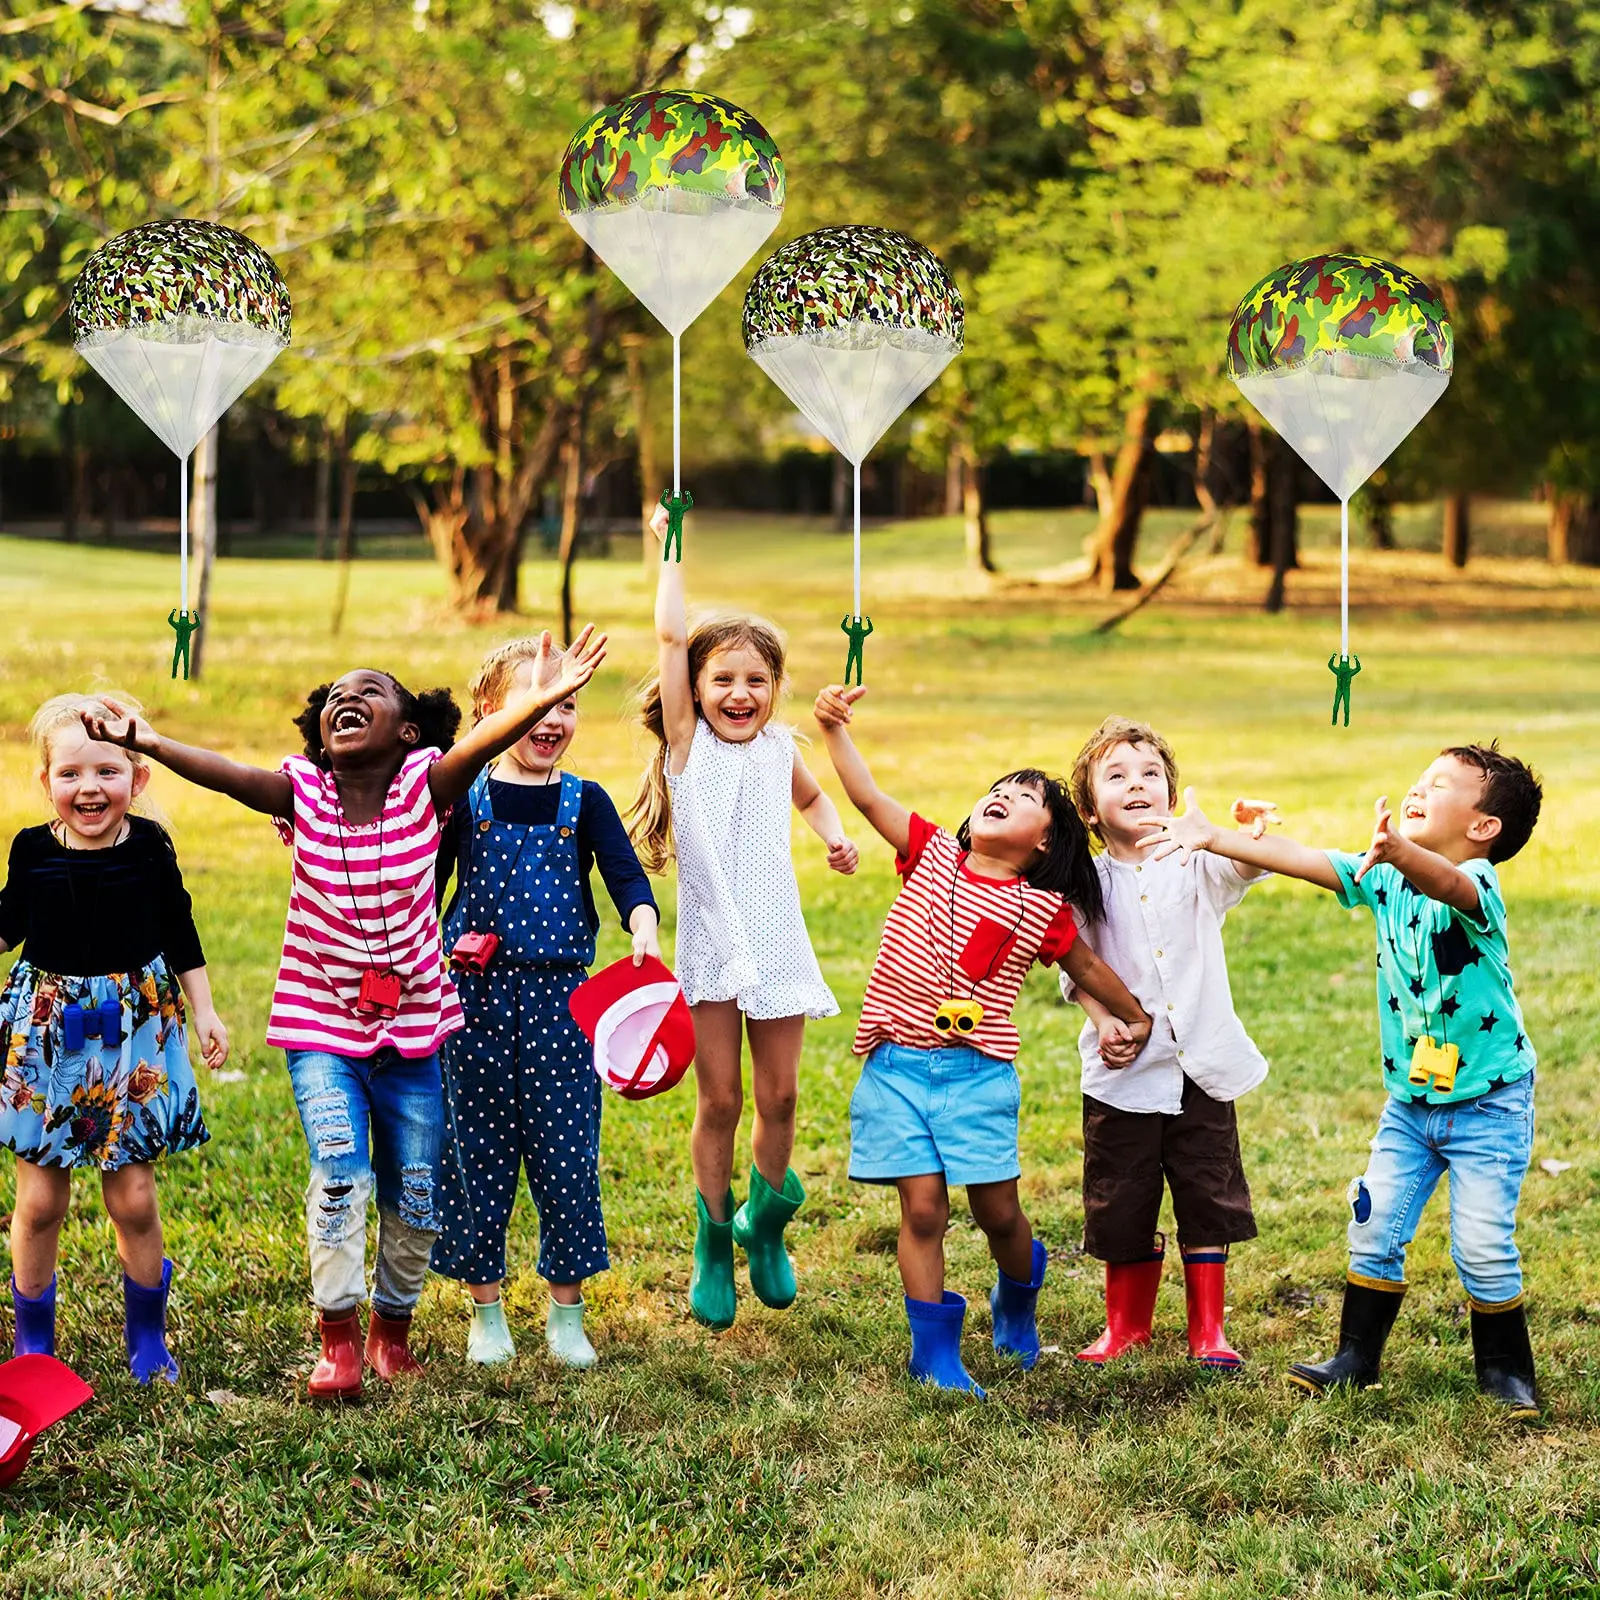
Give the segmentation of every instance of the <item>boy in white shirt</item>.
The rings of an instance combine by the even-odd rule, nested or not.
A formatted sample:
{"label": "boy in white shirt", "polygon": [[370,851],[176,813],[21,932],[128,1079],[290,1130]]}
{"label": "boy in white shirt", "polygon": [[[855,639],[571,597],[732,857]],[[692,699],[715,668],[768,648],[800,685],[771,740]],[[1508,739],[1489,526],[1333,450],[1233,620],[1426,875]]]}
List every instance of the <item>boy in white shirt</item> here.
{"label": "boy in white shirt", "polygon": [[[1106,1262],[1106,1329],[1078,1358],[1098,1366],[1150,1341],[1165,1240],[1156,1230],[1164,1184],[1170,1186],[1186,1283],[1191,1358],[1207,1367],[1235,1371],[1243,1361],[1225,1338],[1223,1310],[1228,1246],[1257,1236],[1232,1102],[1264,1080],[1268,1066],[1234,1013],[1221,934],[1223,919],[1262,872],[1210,855],[1154,860],[1143,846],[1150,818],[1169,816],[1178,794],[1177,763],[1167,742],[1148,726],[1112,716],[1090,737],[1076,758],[1070,785],[1079,812],[1105,848],[1095,861],[1103,886],[1104,922],[1085,930],[1156,1023],[1138,1060],[1119,1023],[1062,975],[1062,993],[1089,1014],[1080,1037],[1083,1094],[1085,1250]],[[1259,835],[1277,817],[1267,802],[1239,801],[1234,819]]]}

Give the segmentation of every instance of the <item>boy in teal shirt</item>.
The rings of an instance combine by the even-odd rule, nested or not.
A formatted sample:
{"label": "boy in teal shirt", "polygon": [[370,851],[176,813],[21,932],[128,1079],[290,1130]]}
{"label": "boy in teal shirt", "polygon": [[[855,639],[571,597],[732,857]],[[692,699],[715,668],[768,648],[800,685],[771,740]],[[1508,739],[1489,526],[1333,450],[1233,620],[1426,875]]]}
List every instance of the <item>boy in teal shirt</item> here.
{"label": "boy in teal shirt", "polygon": [[1377,992],[1386,1099],[1366,1173],[1351,1184],[1350,1256],[1338,1351],[1329,1362],[1293,1364],[1290,1377],[1314,1394],[1336,1385],[1368,1386],[1377,1381],[1381,1354],[1405,1291],[1404,1254],[1439,1178],[1449,1171],[1452,1257],[1468,1294],[1478,1385],[1519,1418],[1539,1414],[1514,1225],[1520,1189],[1531,1155],[1535,1053],[1526,1032],[1509,969],[1505,911],[1495,867],[1521,850],[1537,821],[1543,792],[1531,768],[1490,744],[1445,749],[1407,793],[1397,820],[1381,798],[1372,842],[1365,855],[1318,850],[1281,838],[1260,838],[1211,825],[1187,791],[1184,815],[1150,820],[1148,843],[1159,856],[1202,849],[1330,889],[1345,907],[1370,909],[1378,931]]}

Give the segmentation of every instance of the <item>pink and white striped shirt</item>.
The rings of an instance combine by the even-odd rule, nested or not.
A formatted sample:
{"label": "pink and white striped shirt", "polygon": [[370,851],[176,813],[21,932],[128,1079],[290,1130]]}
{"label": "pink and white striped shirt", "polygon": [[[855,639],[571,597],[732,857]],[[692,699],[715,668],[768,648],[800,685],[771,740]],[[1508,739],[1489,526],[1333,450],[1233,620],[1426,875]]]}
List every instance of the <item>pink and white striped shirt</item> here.
{"label": "pink and white striped shirt", "polygon": [[[293,848],[292,877],[281,960],[266,1033],[267,1044],[291,1050],[321,1050],[361,1059],[390,1046],[407,1058],[431,1055],[445,1036],[465,1026],[459,1000],[445,971],[434,894],[434,865],[442,824],[430,798],[429,771],[440,752],[432,748],[408,755],[386,796],[380,819],[358,827],[344,821],[333,776],[302,756],[287,757],[281,769],[292,782],[293,819],[273,819],[284,842]],[[359,1014],[355,1008],[363,971],[373,968],[393,970],[403,981],[398,1013],[392,1018]]]}

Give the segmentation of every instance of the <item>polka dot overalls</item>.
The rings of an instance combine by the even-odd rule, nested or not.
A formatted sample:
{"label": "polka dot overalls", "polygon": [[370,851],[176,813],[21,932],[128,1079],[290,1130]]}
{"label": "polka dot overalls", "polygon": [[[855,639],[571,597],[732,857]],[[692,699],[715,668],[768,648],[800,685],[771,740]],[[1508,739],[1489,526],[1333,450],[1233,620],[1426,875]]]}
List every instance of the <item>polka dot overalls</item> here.
{"label": "polka dot overalls", "polygon": [[446,950],[466,931],[497,933],[501,942],[486,973],[454,975],[468,1023],[441,1048],[447,1114],[437,1193],[442,1227],[431,1265],[444,1276],[470,1283],[495,1283],[506,1276],[505,1241],[521,1166],[540,1217],[539,1275],[555,1283],[575,1283],[609,1267],[598,1174],[602,1090],[591,1061],[592,1048],[572,1019],[566,1002],[594,960],[595,944],[584,907],[577,830],[583,782],[565,772],[554,826],[524,826],[495,820],[485,773],[481,773],[471,787],[471,860],[460,862],[460,888],[444,927]]}

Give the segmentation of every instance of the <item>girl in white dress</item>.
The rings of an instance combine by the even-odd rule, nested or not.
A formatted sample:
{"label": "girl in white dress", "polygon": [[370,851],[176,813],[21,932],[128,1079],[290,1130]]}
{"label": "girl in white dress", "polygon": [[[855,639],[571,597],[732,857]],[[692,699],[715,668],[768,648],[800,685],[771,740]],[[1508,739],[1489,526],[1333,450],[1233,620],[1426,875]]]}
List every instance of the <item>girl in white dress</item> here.
{"label": "girl in white dress", "polygon": [[[782,1234],[805,1194],[789,1163],[794,1141],[797,1080],[805,1020],[836,1015],[839,1008],[818,967],[803,918],[790,850],[790,805],[825,843],[832,870],[854,873],[858,852],[843,831],[839,814],[800,758],[791,730],[770,720],[784,680],[784,643],[772,625],[751,617],[716,618],[687,629],[681,565],[663,559],[655,610],[660,672],[645,692],[641,719],[662,746],[648,767],[630,815],[632,836],[646,869],[659,874],[675,852],[678,864],[676,971],[695,1019],[697,1104],[691,1146],[698,1218],[690,1305],[697,1319],[717,1329],[732,1325],[736,1309],[732,1247],[735,1240],[747,1251],[752,1291],[767,1305],[781,1309],[793,1301],[797,1288]],[[748,1034],[755,1108],[749,1197],[735,1210],[731,1181],[735,1138],[743,1107],[741,1048]],[[663,508],[652,523],[659,539],[666,530]]]}

